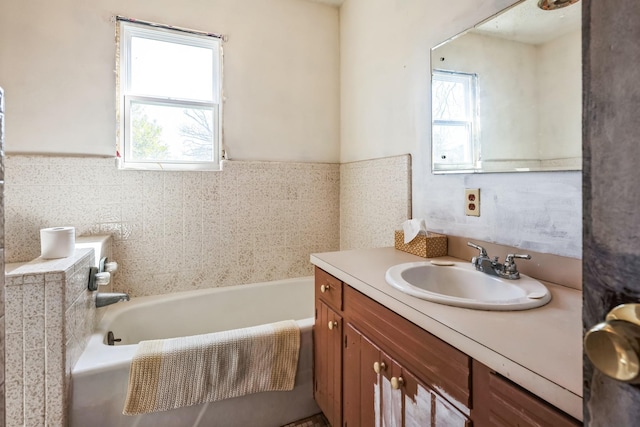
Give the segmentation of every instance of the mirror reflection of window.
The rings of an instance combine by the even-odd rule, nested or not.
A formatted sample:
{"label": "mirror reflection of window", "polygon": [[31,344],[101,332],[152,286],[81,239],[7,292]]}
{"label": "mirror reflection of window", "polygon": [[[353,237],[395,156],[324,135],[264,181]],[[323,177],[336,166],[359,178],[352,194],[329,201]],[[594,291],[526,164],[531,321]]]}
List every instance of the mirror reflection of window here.
{"label": "mirror reflection of window", "polygon": [[[582,51],[581,44],[582,8],[579,2],[555,11],[543,10],[538,7],[538,0],[520,0],[504,10],[431,49],[431,71],[435,72],[476,73],[478,82],[477,98],[478,116],[474,122],[476,163],[465,169],[464,164],[470,164],[468,145],[458,141],[468,136],[462,126],[454,132],[443,128],[442,123],[435,125],[433,139],[439,146],[433,146],[432,172],[436,174],[553,171],[580,171],[582,163],[581,141],[582,135]],[[461,154],[447,152],[454,140],[466,149]],[[457,133],[456,137],[445,133]],[[477,130],[481,122],[481,133]],[[439,117],[446,120],[450,117]]]}
{"label": "mirror reflection of window", "polygon": [[446,165],[447,169],[472,169],[479,166],[479,151],[476,143],[479,131],[477,97],[477,75],[450,71],[434,70],[432,77],[432,109],[433,131],[433,164],[435,169]]}

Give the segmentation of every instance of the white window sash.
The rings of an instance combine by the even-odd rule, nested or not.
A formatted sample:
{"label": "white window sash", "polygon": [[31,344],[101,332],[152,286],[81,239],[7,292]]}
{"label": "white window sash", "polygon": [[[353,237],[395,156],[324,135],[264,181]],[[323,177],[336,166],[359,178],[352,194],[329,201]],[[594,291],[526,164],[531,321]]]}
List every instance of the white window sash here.
{"label": "white window sash", "polygon": [[452,163],[439,162],[436,158],[432,159],[432,166],[434,170],[447,170],[472,171],[480,167],[481,161],[481,155],[478,142],[479,134],[479,107],[477,103],[477,75],[468,73],[444,70],[434,70],[432,79],[436,80],[454,82],[458,82],[465,85],[465,113],[467,117],[463,119],[432,119],[432,126],[453,127],[465,127],[469,132],[469,148],[472,158],[472,162]]}
{"label": "white window sash", "polygon": [[[190,169],[200,169],[211,170],[213,166],[218,165],[219,161],[219,142],[219,105],[214,103],[198,101],[179,100],[166,98],[144,96],[126,95],[124,96],[125,121],[122,127],[125,134],[127,143],[124,150],[123,156],[125,168],[132,168],[155,169],[164,169],[166,168],[152,166],[159,163],[170,165],[173,169],[189,165],[204,165],[200,168],[195,167]],[[131,104],[136,101],[148,105],[155,105],[175,107],[199,108],[213,111],[213,127],[216,131],[214,132],[212,141],[214,157],[211,161],[198,160],[200,161],[162,160],[132,161],[133,157],[132,153],[133,147],[129,136],[132,129],[131,123],[132,117],[130,111]]]}
{"label": "white window sash", "polygon": [[[221,170],[220,162],[222,150],[222,131],[221,127],[222,119],[222,49],[221,42],[224,37],[176,29],[168,28],[152,24],[131,22],[125,19],[119,19],[120,30],[119,47],[120,62],[119,67],[120,76],[119,93],[119,136],[121,153],[122,157],[119,161],[119,168],[124,169],[165,170]],[[212,145],[213,153],[213,161],[199,160],[186,161],[176,160],[164,160],[132,161],[132,148],[130,138],[131,121],[130,106],[133,101],[149,104],[170,106],[209,109],[213,111],[214,129]],[[137,37],[204,48],[213,50],[213,69],[212,101],[205,101],[154,96],[147,93],[136,93],[131,90],[131,64],[130,55],[131,41],[132,37]]]}

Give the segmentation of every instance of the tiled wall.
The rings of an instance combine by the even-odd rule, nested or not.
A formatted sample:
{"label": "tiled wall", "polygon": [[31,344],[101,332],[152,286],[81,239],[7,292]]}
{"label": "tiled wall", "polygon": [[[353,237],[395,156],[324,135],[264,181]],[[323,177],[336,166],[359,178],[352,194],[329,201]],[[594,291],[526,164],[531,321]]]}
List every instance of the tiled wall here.
{"label": "tiled wall", "polygon": [[121,264],[113,289],[138,296],[217,286],[224,286],[303,276],[313,274],[308,255],[314,252],[337,250],[339,246],[339,214],[340,169],[338,164],[227,161],[222,172],[174,172],[124,171],[116,169],[114,159],[11,155],[6,160],[7,187],[6,192],[6,258],[10,262],[31,260],[40,254],[38,229],[51,226],[74,225],[79,235],[110,234],[114,235],[113,259]]}
{"label": "tiled wall", "polygon": [[87,290],[89,266],[93,264],[93,250],[78,249],[73,257],[56,260],[43,260],[39,258],[20,266],[7,265],[6,288],[6,338],[7,359],[6,400],[7,426],[66,426],[66,412],[68,401],[71,369],[77,361],[86,345],[94,325],[95,309],[92,293]]}
{"label": "tiled wall", "polygon": [[411,155],[403,155],[392,157],[348,163],[340,165],[340,247],[344,250],[350,249],[394,246],[394,232],[406,219],[411,218]]}
{"label": "tiled wall", "polygon": [[[112,159],[33,156],[16,156],[7,158],[7,171],[11,184],[7,189],[7,259],[13,262],[30,260],[39,255],[39,228],[57,225],[75,225],[79,235],[112,234],[115,240],[112,259],[119,261],[120,267],[115,279],[115,290],[127,291],[133,296],[165,293],[202,287],[221,286],[308,275],[312,273],[308,258],[311,252],[338,250],[340,228],[343,234],[343,248],[393,245],[393,229],[410,215],[410,156],[404,156],[338,165],[322,164],[261,162],[226,162],[223,172],[193,172],[189,173],[118,171]],[[64,425],[70,373],[89,337],[96,312],[91,295],[86,289],[88,268],[92,260],[89,250],[77,250],[75,257],[49,261],[37,259],[10,271],[6,289],[8,295],[6,332],[8,352],[7,405],[9,425]]]}
{"label": "tiled wall", "polygon": [[[5,326],[5,310],[4,303],[5,299],[4,284],[4,275],[0,273],[0,427],[5,426]],[[0,271],[4,271],[4,179],[4,96],[3,89],[0,87]]]}

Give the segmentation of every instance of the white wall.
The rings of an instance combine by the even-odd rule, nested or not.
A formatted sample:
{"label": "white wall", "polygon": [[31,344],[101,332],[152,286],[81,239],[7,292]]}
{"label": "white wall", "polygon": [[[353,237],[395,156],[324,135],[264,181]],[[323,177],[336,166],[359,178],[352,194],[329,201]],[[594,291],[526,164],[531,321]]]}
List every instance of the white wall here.
{"label": "white wall", "polygon": [[544,85],[546,89],[537,91],[541,95],[540,104],[540,141],[543,158],[552,159],[573,158],[582,156],[582,144],[568,144],[567,141],[582,141],[582,44],[580,31],[575,31],[538,47],[539,67],[538,85]]}
{"label": "white wall", "polygon": [[43,153],[113,156],[115,149],[115,49],[113,16],[117,15],[224,34],[230,38],[224,45],[224,91],[227,101],[224,106],[224,142],[231,158],[242,160],[318,161],[335,162],[339,156],[339,15],[337,8],[325,4],[296,0],[190,0],[178,2],[169,0],[91,0],[63,0],[52,2],[28,0],[16,2],[4,1],[0,6],[0,82],[5,87],[7,102],[6,152]]}
{"label": "white wall", "polygon": [[[581,257],[581,176],[579,172],[463,175],[432,175],[430,145],[430,48],[512,4],[514,0],[463,0],[452,2],[429,0],[408,0],[391,2],[386,0],[347,0],[341,9],[340,21],[341,41],[341,161],[345,162],[408,153],[413,154],[413,216],[426,218],[431,229],[445,233],[496,242],[526,249],[575,257]],[[481,188],[481,218],[467,217],[463,211],[464,188]]]}

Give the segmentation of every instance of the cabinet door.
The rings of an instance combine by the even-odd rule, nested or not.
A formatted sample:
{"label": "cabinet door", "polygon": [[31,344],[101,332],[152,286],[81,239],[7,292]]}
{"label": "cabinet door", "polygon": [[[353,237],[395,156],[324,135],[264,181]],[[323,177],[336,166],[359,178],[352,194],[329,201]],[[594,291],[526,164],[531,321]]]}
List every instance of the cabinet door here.
{"label": "cabinet door", "polygon": [[322,301],[316,299],[316,319],[314,329],[314,398],[332,426],[340,426],[342,422],[341,418],[342,386],[341,380],[342,370],[342,318]]}
{"label": "cabinet door", "polygon": [[343,409],[344,427],[372,427],[381,425],[380,414],[380,390],[378,372],[385,369],[387,365],[381,364],[381,354],[380,350],[351,325],[347,324],[345,328],[345,336],[343,390]]}
{"label": "cabinet door", "polygon": [[380,393],[380,403],[379,410],[381,422],[383,427],[399,427],[403,426],[403,408],[402,369],[400,365],[383,352],[380,353],[380,362],[383,368],[378,375],[378,381]]}
{"label": "cabinet door", "polygon": [[415,377],[412,373],[405,369],[402,369],[402,381],[404,412],[404,426],[409,427],[421,427],[425,426],[438,427],[468,427],[472,424],[468,418],[447,401],[429,387]]}
{"label": "cabinet door", "polygon": [[344,373],[344,427],[360,426],[365,427],[460,427],[471,426],[468,418],[419,379],[411,372],[402,366],[380,349],[349,323],[345,328]]}
{"label": "cabinet door", "polygon": [[400,427],[402,423],[402,399],[400,390],[392,389],[391,382],[394,376],[400,377],[400,367],[389,357],[350,324],[345,329],[344,374],[344,427]]}
{"label": "cabinet door", "polygon": [[576,427],[583,424],[508,380],[496,374],[490,369],[479,362],[474,361],[473,367],[474,421],[478,427]]}

